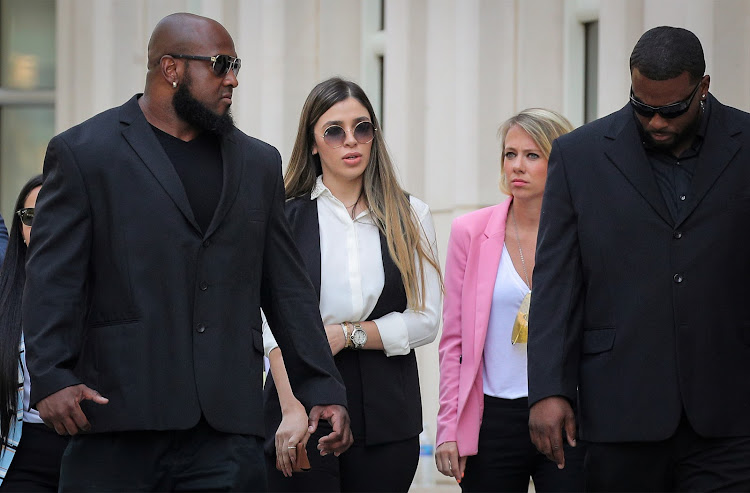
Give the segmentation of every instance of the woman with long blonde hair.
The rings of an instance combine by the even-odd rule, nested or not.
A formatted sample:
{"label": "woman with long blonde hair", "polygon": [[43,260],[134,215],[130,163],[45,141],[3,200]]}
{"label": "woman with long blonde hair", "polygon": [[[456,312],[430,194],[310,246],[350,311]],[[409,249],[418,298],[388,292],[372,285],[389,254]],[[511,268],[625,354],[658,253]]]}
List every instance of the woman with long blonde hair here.
{"label": "woman with long blonde hair", "polygon": [[[320,299],[320,309],[329,343],[346,387],[354,445],[340,457],[318,455],[315,445],[327,432],[321,427],[308,442],[306,411],[292,393],[280,351],[267,328],[264,332],[264,343],[272,368],[266,387],[267,448],[269,455],[269,487],[275,491],[408,491],[417,466],[422,417],[419,383],[414,348],[432,342],[437,335],[442,289],[433,223],[428,205],[400,188],[375,113],[366,95],[356,83],[333,77],[315,86],[302,109],[296,141],[284,179],[287,198],[286,211],[295,239]],[[311,466],[310,473],[292,475],[306,444]]]}

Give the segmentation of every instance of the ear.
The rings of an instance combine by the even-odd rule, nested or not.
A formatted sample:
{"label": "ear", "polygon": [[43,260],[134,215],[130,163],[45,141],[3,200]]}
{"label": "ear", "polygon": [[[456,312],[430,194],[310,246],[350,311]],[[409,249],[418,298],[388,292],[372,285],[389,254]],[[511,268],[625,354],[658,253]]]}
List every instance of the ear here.
{"label": "ear", "polygon": [[174,58],[168,55],[164,55],[160,60],[160,64],[161,72],[163,77],[169,85],[174,85],[174,83],[179,83],[179,79],[178,68],[177,64]]}
{"label": "ear", "polygon": [[312,150],[312,155],[314,155],[318,154],[318,152],[317,143],[313,143]]}
{"label": "ear", "polygon": [[709,75],[705,75],[703,80],[701,83],[701,90],[700,88],[701,96],[701,100],[705,100],[709,91],[710,81],[710,77]]}

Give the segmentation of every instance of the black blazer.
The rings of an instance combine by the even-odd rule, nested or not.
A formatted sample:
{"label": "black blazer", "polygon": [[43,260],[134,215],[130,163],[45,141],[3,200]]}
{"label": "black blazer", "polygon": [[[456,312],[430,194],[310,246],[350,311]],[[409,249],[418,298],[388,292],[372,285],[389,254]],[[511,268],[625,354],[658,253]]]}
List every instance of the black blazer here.
{"label": "black blazer", "polygon": [[83,382],[111,400],[106,406],[84,403],[93,431],[190,429],[203,414],[211,427],[224,432],[262,435],[262,344],[260,308],[264,309],[285,357],[293,383],[304,404],[345,404],[345,391],[330,354],[315,295],[289,231],[283,211],[284,196],[279,154],[274,148],[235,129],[221,140],[224,175],[223,190],[214,217],[205,233],[199,229],[177,173],[139,107],[136,96],[122,106],[107,111],[51,139],[45,159],[45,183],[39,196],[28,262],[23,317],[34,403],[65,387]]}
{"label": "black blazer", "polygon": [[[343,350],[336,355],[334,359],[346,385],[352,431],[356,441],[371,445],[398,441],[416,436],[422,431],[422,411],[417,363],[414,349],[405,355],[387,357],[382,351],[364,350]],[[317,200],[311,200],[310,194],[287,201],[286,212],[294,237],[302,255],[305,266],[319,297],[321,280],[320,243]],[[404,311],[407,306],[406,294],[400,272],[388,252],[386,240],[381,233],[380,242],[385,278],[384,288],[368,320],[376,319],[395,311]],[[264,393],[266,410],[266,450],[272,452],[274,436],[281,419],[278,396],[272,377],[268,376]],[[286,364],[286,352],[282,349]]]}
{"label": "black blazer", "polygon": [[672,219],[655,180],[629,106],[557,139],[553,146],[542,210],[533,285],[528,352],[530,404],[548,396],[562,395],[574,402],[579,388],[579,432],[584,439],[600,442],[665,440],[675,432],[683,409],[695,430],[704,437],[750,436],[750,379],[746,378],[750,356],[750,307],[747,284],[750,276],[750,114],[722,105],[712,96],[708,97],[709,121],[689,194],[676,221]]}

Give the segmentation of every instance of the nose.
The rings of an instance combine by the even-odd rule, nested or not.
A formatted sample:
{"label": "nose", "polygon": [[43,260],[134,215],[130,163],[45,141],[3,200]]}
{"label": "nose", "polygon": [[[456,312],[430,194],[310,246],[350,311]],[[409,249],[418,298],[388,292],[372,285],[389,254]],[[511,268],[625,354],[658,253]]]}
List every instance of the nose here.
{"label": "nose", "polygon": [[348,129],[350,130],[345,130],[345,140],[344,145],[347,147],[353,147],[358,144],[358,143],[354,136],[354,129]]}
{"label": "nose", "polygon": [[649,127],[655,130],[660,130],[665,128],[669,125],[669,121],[661,116],[659,113],[655,113],[649,121]]}
{"label": "nose", "polygon": [[227,73],[224,78],[224,85],[227,85],[232,87],[235,88],[238,86],[238,81],[237,77],[234,72],[234,70],[230,69]]}

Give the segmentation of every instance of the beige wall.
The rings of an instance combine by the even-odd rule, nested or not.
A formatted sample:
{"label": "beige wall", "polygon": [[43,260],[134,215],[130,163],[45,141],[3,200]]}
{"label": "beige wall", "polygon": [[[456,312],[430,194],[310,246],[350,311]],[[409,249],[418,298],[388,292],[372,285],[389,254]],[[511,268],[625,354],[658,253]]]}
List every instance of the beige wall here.
{"label": "beige wall", "polygon": [[[626,102],[629,88],[628,57],[641,32],[660,24],[687,26],[702,39],[713,91],[722,102],[748,110],[750,106],[750,33],[750,1],[733,0],[385,0],[385,33],[374,37],[372,13],[378,10],[379,0],[59,0],[58,9],[57,129],[62,130],[104,109],[121,104],[144,86],[146,40],[157,20],[170,12],[185,10],[213,17],[224,23],[234,37],[243,65],[233,110],[240,129],[276,145],[286,160],[290,152],[303,99],[317,81],[335,74],[360,80],[371,95],[377,94],[373,52],[384,51],[384,132],[405,187],[432,206],[443,259],[451,220],[459,214],[500,201],[497,185],[499,153],[495,133],[501,121],[527,106],[544,106],[565,112],[575,123],[582,123],[583,21],[600,20],[598,108],[600,116],[620,108]],[[438,378],[437,342],[419,350],[426,421],[434,436]]]}

